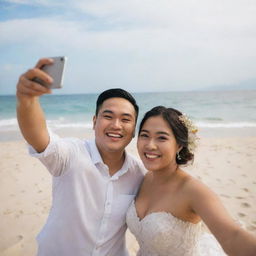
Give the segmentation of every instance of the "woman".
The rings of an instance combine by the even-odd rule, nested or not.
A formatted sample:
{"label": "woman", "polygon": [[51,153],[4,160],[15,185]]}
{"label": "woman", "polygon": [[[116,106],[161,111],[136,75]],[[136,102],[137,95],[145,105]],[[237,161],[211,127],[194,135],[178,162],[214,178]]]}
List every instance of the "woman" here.
{"label": "woman", "polygon": [[[129,228],[138,240],[140,247],[138,255],[143,256],[172,256],[225,255],[222,249],[229,255],[249,256],[256,255],[256,238],[239,227],[229,215],[218,198],[210,189],[182,170],[179,166],[193,160],[193,151],[196,145],[196,129],[190,120],[180,112],[174,109],[158,106],[146,113],[140,125],[137,145],[139,154],[145,166],[149,171],[145,177],[135,201],[131,205],[127,214],[127,223]],[[220,247],[212,235],[208,235],[202,236],[202,221],[206,224],[212,233],[218,240],[222,247]]]}

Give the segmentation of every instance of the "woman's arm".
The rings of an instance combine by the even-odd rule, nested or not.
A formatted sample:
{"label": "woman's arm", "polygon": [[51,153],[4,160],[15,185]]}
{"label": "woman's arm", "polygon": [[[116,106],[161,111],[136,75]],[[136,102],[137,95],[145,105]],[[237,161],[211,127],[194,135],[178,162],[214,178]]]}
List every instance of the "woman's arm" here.
{"label": "woman's arm", "polygon": [[199,215],[219,242],[227,254],[233,256],[256,256],[256,237],[239,227],[239,225],[233,220],[224,207],[220,200],[209,188],[198,181],[193,179],[189,181],[186,187],[186,192],[189,198],[190,203],[192,208],[195,213]]}

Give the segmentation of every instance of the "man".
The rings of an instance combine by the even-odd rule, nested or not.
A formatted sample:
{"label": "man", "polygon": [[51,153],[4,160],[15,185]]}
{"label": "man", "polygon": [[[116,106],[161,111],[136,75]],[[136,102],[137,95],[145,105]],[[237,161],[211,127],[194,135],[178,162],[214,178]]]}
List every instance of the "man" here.
{"label": "man", "polygon": [[96,113],[93,119],[93,125],[95,132],[95,140],[89,141],[67,138],[62,139],[55,135],[48,132],[43,111],[39,102],[39,97],[44,94],[50,93],[50,90],[33,81],[35,77],[39,78],[49,84],[53,81],[47,74],[39,69],[44,65],[53,63],[51,59],[41,59],[34,68],[21,75],[17,85],[17,117],[22,134],[30,146],[30,153],[41,161],[53,176],[53,195],[52,206],[46,224],[38,236],[38,256],[97,256],[124,256],[128,255],[125,245],[125,233],[126,229],[125,218],[126,210],[136,194],[145,172],[144,167],[131,156],[125,152],[125,148],[130,142],[134,134],[138,111],[138,107],[134,98],[127,92],[121,89],[111,89],[104,92],[97,98]]}

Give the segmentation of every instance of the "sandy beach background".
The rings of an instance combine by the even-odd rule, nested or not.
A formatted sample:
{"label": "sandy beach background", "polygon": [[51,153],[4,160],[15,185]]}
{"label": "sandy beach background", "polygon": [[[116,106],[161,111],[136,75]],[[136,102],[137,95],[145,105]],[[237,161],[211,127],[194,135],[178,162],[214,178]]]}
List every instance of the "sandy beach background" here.
{"label": "sandy beach background", "polygon": [[[43,165],[37,160],[29,156],[27,152],[26,143],[21,139],[20,135],[16,134],[15,140],[0,142],[0,199],[1,203],[0,218],[0,256],[24,256],[35,255],[36,251],[36,244],[35,237],[45,222],[51,203],[51,177]],[[256,235],[256,174],[255,170],[256,162],[256,138],[254,130],[248,131],[229,129],[229,133],[224,129],[217,131],[215,130],[210,132],[205,131],[201,136],[200,145],[193,166],[186,167],[187,171],[201,180],[215,191],[219,195],[232,217],[240,221],[246,229]],[[135,255],[138,248],[136,241],[131,234],[127,231],[127,243],[131,256]],[[77,131],[73,130],[70,135],[74,136],[91,138],[94,134],[88,131],[85,135],[82,130]],[[137,156],[135,140],[128,147],[128,151]],[[68,135],[60,131],[58,133],[62,135]]]}

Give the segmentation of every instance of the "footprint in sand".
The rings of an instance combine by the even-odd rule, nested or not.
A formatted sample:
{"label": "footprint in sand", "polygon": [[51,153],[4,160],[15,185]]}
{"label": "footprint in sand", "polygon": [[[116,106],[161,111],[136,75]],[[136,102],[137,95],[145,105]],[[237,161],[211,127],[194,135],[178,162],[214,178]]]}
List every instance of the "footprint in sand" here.
{"label": "footprint in sand", "polygon": [[1,249],[2,251],[0,252],[7,250],[18,243],[23,239],[23,236],[22,235],[19,235],[15,236],[11,238],[5,239],[2,241],[1,242]]}
{"label": "footprint in sand", "polygon": [[239,211],[238,216],[241,217],[245,217],[247,215],[243,213],[241,213]]}
{"label": "footprint in sand", "polygon": [[244,197],[238,196],[235,198],[240,199],[244,199]]}
{"label": "footprint in sand", "polygon": [[248,202],[244,202],[240,205],[244,208],[250,208],[251,207],[250,204],[246,203]]}
{"label": "footprint in sand", "polygon": [[249,189],[245,188],[242,189],[246,192],[249,192]]}
{"label": "footprint in sand", "polygon": [[224,194],[220,194],[221,197],[230,198],[230,196]]}
{"label": "footprint in sand", "polygon": [[4,215],[8,215],[12,213],[12,211],[8,209],[6,209],[3,213]]}
{"label": "footprint in sand", "polygon": [[19,210],[15,215],[15,217],[16,219],[20,217],[22,215],[23,215],[24,212],[21,210]]}

